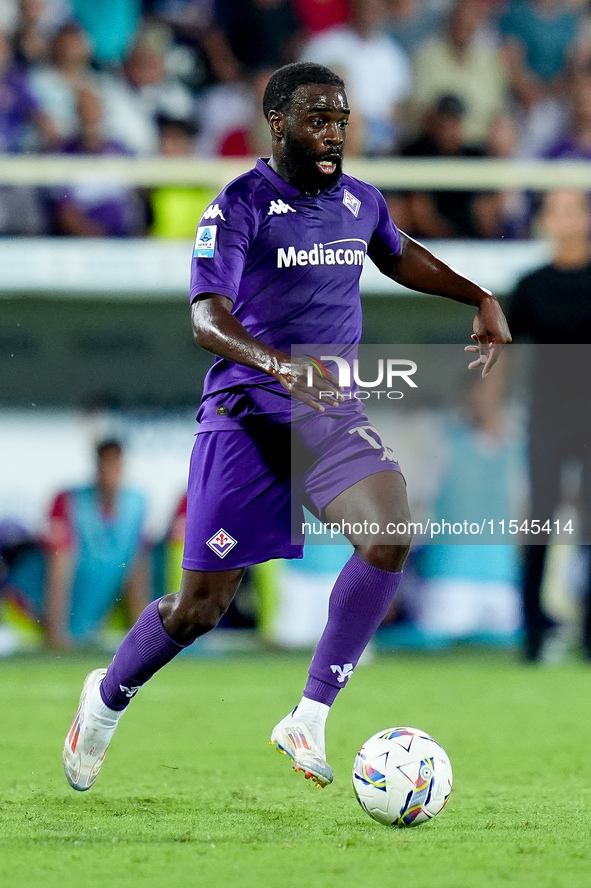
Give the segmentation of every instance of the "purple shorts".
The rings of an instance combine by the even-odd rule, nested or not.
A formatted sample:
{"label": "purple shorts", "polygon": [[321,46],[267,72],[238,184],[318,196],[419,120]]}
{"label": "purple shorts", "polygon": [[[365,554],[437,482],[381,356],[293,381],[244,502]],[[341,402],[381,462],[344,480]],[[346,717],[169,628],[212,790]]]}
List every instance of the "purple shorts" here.
{"label": "purple shorts", "polygon": [[400,472],[400,468],[363,411],[342,411],[340,415],[313,414],[293,424],[257,425],[247,429],[200,431],[197,435],[190,462],[184,555],[182,566],[189,570],[218,571],[253,565],[275,558],[301,558],[303,553],[303,505],[322,520],[327,505],[338,495],[361,479],[379,472],[391,470]]}

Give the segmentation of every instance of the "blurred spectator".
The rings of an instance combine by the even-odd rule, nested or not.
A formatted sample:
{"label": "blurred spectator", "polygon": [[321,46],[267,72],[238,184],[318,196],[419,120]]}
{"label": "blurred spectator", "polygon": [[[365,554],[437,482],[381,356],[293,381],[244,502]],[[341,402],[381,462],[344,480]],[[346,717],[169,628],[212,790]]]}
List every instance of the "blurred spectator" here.
{"label": "blurred spectator", "polygon": [[500,28],[505,37],[504,53],[507,60],[511,86],[517,101],[515,111],[520,130],[520,155],[526,157],[542,156],[557,139],[566,122],[564,101],[570,90],[567,75],[568,63],[575,51],[575,39],[577,35],[577,24],[581,17],[582,4],[552,0],[513,0],[500,23]]}
{"label": "blurred spectator", "polygon": [[410,110],[411,123],[416,127],[427,109],[442,95],[455,94],[463,100],[466,106],[466,114],[464,120],[464,137],[468,144],[484,143],[494,119],[506,109],[508,93],[508,80],[501,51],[480,38],[489,14],[482,0],[457,0],[451,13],[445,33],[435,37],[418,52],[415,59],[415,85],[411,100],[412,106]]}
{"label": "blurred spectator", "polygon": [[217,0],[215,7],[215,19],[226,40],[231,52],[238,63],[246,72],[263,68],[277,68],[295,59],[295,42],[299,32],[299,24],[290,0]]}
{"label": "blurred spectator", "polygon": [[14,64],[11,47],[6,36],[0,31],[0,153],[16,153],[34,149],[44,145],[54,146],[58,141],[58,136],[49,118],[39,106],[33,94],[28,73]]}
{"label": "blurred spectator", "polygon": [[544,152],[544,156],[550,159],[564,159],[587,160],[591,159],[591,59],[584,67],[574,70],[570,78],[568,94],[570,100],[571,118],[561,136]]}
{"label": "blurred spectator", "polygon": [[109,73],[101,77],[101,90],[105,106],[105,129],[110,138],[122,143],[129,152],[140,156],[153,155],[158,151],[158,137],[157,116],[161,114],[181,120],[192,121],[194,115],[193,98],[189,90],[177,78],[167,75],[162,49],[144,37],[135,45],[124,64],[124,77],[119,77]]}
{"label": "blurred spectator", "polygon": [[19,7],[20,16],[18,28],[12,39],[15,50],[15,58],[18,63],[31,67],[47,62],[49,58],[50,33],[44,18],[45,5],[44,0],[20,0]]}
{"label": "blurred spectator", "polygon": [[[194,238],[196,226],[207,206],[213,201],[217,194],[217,190],[201,186],[171,186],[159,186],[151,192],[150,198],[151,222],[150,231],[153,236],[163,238]],[[184,120],[179,121],[172,118],[161,117],[159,121],[160,153],[162,157],[175,158],[191,158],[195,128]]]}
{"label": "blurred spectator", "polygon": [[412,57],[424,42],[434,35],[439,27],[442,20],[442,10],[423,0],[387,0],[388,16],[386,21],[387,31],[405,50]]}
{"label": "blurred spectator", "polygon": [[[253,75],[250,81],[239,81],[232,83],[218,83],[205,90],[197,100],[197,116],[199,123],[199,132],[196,142],[196,153],[202,157],[218,156],[222,153],[240,153],[234,146],[241,142],[244,151],[251,130],[261,118],[265,124],[260,103],[257,103],[252,81],[266,80],[266,74],[262,72]],[[227,139],[231,139],[229,149],[223,147]]]}
{"label": "blurred spectator", "polygon": [[239,75],[238,65],[231,52],[223,33],[215,23],[214,16],[214,4],[208,0],[158,0],[148,5],[153,21],[166,26],[172,39],[166,53],[167,71],[181,78],[183,82],[193,90],[198,90],[213,80],[223,81],[236,79]]}
{"label": "blurred spectator", "polygon": [[254,73],[250,80],[252,91],[252,99],[249,104],[252,110],[252,116],[250,120],[224,134],[218,149],[219,156],[265,156],[269,150],[269,127],[262,112],[262,101],[265,88],[270,76],[273,72],[269,70],[262,70]]}
{"label": "blurred spectator", "polygon": [[[591,214],[586,193],[563,189],[548,193],[544,200],[540,220],[542,231],[553,241],[553,258],[550,264],[527,275],[519,282],[508,306],[508,321],[514,338],[535,343],[529,431],[529,460],[531,495],[531,518],[543,525],[554,520],[557,509],[564,498],[562,471],[565,465],[574,460],[581,470],[578,525],[588,561],[585,583],[581,639],[584,656],[591,660],[591,500],[591,420],[589,378],[589,347],[576,344],[591,343]],[[541,600],[541,590],[548,551],[548,545],[530,545],[525,548],[523,599],[525,621],[524,658],[528,661],[542,660],[556,623],[546,612]],[[569,348],[557,348],[558,343]]]}
{"label": "blurred spectator", "polygon": [[43,567],[43,559],[39,544],[19,522],[9,518],[2,518],[0,522],[0,657],[16,653],[23,644],[24,639],[22,630],[23,624],[30,630],[27,635],[39,638],[39,629],[35,622],[35,614],[27,595],[27,591],[31,586],[38,591],[42,583]]}
{"label": "blurred spectator", "polygon": [[233,54],[223,30],[216,21],[214,0],[162,0],[155,4],[155,12],[159,21],[167,24],[171,29],[175,39],[175,45],[172,51],[172,68],[196,89],[214,80],[223,83],[237,81],[241,75],[240,65]]}
{"label": "blurred spectator", "polygon": [[383,0],[351,0],[352,14],[350,24],[328,29],[309,41],[302,52],[302,60],[320,63],[334,70],[343,77],[349,101],[356,116],[361,118],[364,136],[363,153],[371,155],[386,154],[391,151],[399,136],[397,121],[397,105],[411,93],[411,67],[407,56],[403,49],[385,34],[386,7]]}
{"label": "blurred spectator", "polygon": [[[472,208],[475,227],[480,237],[493,239],[508,238],[524,238],[529,236],[530,204],[528,196],[524,191],[516,189],[505,189],[498,191],[490,191],[477,193]],[[493,158],[508,159],[516,156],[518,144],[518,135],[516,123],[510,113],[504,112],[493,121],[486,146],[487,156]]]}
{"label": "blurred spectator", "polygon": [[9,36],[12,36],[18,28],[19,24],[19,5],[18,0],[4,0],[0,5],[0,31]]}
{"label": "blurred spectator", "polygon": [[330,28],[345,24],[349,21],[351,10],[347,0],[294,0],[294,9],[303,28],[305,36],[308,37]]}
{"label": "blurred spectator", "polygon": [[78,123],[77,112],[78,93],[83,89],[97,86],[97,79],[90,67],[91,49],[86,35],[79,25],[71,22],[63,27],[54,37],[51,46],[51,63],[31,71],[31,81],[33,90],[41,106],[49,116],[60,137],[64,139],[72,137],[76,132]]}
{"label": "blurred spectator", "polygon": [[139,30],[141,13],[141,0],[90,0],[71,0],[73,15],[89,36],[93,49],[93,57],[100,65],[115,66],[123,61],[134,41]]}
{"label": "blurred spectator", "polygon": [[145,565],[141,551],[141,535],[145,509],[143,496],[137,491],[122,485],[122,446],[117,440],[102,441],[97,447],[96,479],[94,484],[65,491],[57,495],[51,508],[46,538],[47,562],[44,607],[48,645],[58,649],[95,641],[106,616],[120,595],[123,586],[129,603],[129,616],[132,624],[147,603],[147,591]]}
{"label": "blurred spectator", "polygon": [[529,108],[538,101],[551,89],[557,86],[565,70],[571,48],[577,35],[578,22],[581,15],[581,4],[556,0],[511,0],[509,7],[500,22],[500,30],[506,36],[511,75],[511,85],[524,105]]}
{"label": "blurred spectator", "polygon": [[[115,237],[136,236],[143,233],[145,225],[145,212],[137,194],[127,186],[121,185],[111,180],[87,180],[60,189],[55,198],[55,221],[59,233],[79,237]],[[78,112],[79,128],[77,136],[65,143],[62,150],[65,154],[102,156],[109,155],[123,155],[127,153],[121,145],[105,136],[103,121],[103,107],[100,97],[90,90],[83,90],[79,95],[77,108]]]}
{"label": "blurred spectator", "polygon": [[[429,193],[414,193],[408,196],[411,230],[416,236],[473,238],[480,234],[474,214],[475,192],[454,190]],[[485,153],[483,149],[467,145],[464,136],[464,120],[467,107],[459,97],[449,94],[440,97],[426,115],[424,132],[415,140],[401,150],[402,157],[424,158],[453,157],[482,157]]]}
{"label": "blurred spectator", "polygon": [[[488,536],[488,544],[426,545],[421,554],[421,572],[426,580],[417,601],[417,627],[433,641],[471,640],[502,641],[513,640],[521,625],[519,590],[519,551],[516,545],[496,545],[495,536]],[[503,363],[498,362],[494,376],[470,381],[465,398],[465,415],[449,425],[442,449],[443,469],[435,505],[435,520],[476,522],[479,526],[484,522],[505,520],[519,512],[516,494],[522,461],[520,448],[507,429],[502,404],[504,381]]]}

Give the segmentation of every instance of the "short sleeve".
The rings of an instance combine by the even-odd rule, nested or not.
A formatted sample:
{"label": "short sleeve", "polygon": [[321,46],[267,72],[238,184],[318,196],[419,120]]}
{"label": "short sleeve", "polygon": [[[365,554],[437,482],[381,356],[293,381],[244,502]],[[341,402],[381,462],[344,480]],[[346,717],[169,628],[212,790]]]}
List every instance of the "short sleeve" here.
{"label": "short sleeve", "polygon": [[243,274],[246,259],[255,230],[255,215],[244,194],[232,194],[223,192],[205,211],[199,223],[196,234],[191,270],[190,298],[191,302],[208,293],[219,294],[235,301]]}
{"label": "short sleeve", "polygon": [[369,243],[368,252],[369,256],[380,270],[386,271],[392,258],[400,255],[402,247],[400,233],[391,218],[383,195],[375,188],[375,193],[378,212],[378,219],[377,224]]}
{"label": "short sleeve", "polygon": [[43,535],[43,542],[46,547],[54,551],[69,551],[73,548],[75,540],[75,533],[70,514],[70,497],[68,492],[61,492],[55,498],[50,509]]}

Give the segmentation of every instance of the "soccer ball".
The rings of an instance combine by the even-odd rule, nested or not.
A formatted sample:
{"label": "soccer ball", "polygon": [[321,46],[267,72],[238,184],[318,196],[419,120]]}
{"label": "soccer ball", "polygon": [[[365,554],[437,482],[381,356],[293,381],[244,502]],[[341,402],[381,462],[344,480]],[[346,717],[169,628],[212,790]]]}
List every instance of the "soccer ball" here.
{"label": "soccer ball", "polygon": [[370,738],[359,751],[355,760],[352,777],[355,794],[362,808],[375,820],[389,826],[414,826],[430,820],[443,809],[451,792],[453,777],[450,761],[444,749],[428,734],[415,728],[399,727],[381,731]]}

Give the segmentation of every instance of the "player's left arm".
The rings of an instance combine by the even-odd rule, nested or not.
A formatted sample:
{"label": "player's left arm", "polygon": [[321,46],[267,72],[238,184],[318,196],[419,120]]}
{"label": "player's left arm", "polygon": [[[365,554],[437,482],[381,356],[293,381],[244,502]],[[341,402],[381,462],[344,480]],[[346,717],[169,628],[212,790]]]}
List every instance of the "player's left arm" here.
{"label": "player's left arm", "polygon": [[469,365],[471,370],[482,365],[482,375],[486,376],[498,358],[503,346],[511,342],[511,336],[505,316],[497,299],[491,292],[461,274],[433,254],[426,247],[400,231],[401,247],[398,255],[390,255],[378,263],[379,270],[387,276],[410,289],[429,294],[442,296],[478,308],[474,318],[472,338],[476,344],[466,347],[467,351],[478,353],[478,358]]}

